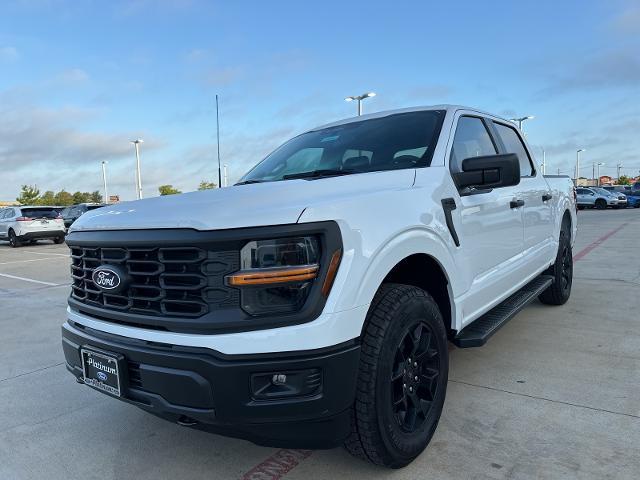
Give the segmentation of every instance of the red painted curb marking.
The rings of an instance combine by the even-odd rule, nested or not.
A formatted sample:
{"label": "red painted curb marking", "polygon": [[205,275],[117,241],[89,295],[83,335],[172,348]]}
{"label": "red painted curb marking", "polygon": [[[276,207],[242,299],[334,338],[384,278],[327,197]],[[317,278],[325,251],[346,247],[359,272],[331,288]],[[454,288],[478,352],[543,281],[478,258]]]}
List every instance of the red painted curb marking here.
{"label": "red painted curb marking", "polygon": [[599,246],[612,236],[625,227],[628,223],[628,222],[621,225],[617,228],[609,232],[603,236],[599,238],[584,248],[573,257],[574,263],[580,260],[590,253],[593,250]]}
{"label": "red painted curb marking", "polygon": [[312,454],[312,450],[299,450],[281,449],[253,468],[241,477],[242,480],[279,480],[296,466],[303,460],[307,458]]}

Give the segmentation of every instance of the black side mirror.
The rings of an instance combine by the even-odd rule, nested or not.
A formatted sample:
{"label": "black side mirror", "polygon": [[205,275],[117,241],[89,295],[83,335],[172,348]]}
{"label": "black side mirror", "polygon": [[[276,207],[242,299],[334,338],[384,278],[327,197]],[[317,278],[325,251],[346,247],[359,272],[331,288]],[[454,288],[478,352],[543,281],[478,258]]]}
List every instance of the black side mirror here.
{"label": "black side mirror", "polygon": [[454,173],[453,178],[456,184],[459,189],[467,188],[488,189],[517,185],[520,181],[520,166],[518,158],[516,154],[505,154],[481,156],[468,158],[462,161],[462,172]]}

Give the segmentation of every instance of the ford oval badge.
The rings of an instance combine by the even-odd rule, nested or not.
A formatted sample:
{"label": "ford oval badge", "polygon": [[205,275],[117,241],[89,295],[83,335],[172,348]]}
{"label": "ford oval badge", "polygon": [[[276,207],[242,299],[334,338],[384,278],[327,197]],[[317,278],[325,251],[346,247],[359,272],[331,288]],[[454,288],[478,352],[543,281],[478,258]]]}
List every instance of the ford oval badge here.
{"label": "ford oval badge", "polygon": [[118,290],[122,283],[122,278],[116,269],[109,266],[102,266],[97,268],[93,271],[92,278],[95,285],[100,289],[104,291],[114,291]]}

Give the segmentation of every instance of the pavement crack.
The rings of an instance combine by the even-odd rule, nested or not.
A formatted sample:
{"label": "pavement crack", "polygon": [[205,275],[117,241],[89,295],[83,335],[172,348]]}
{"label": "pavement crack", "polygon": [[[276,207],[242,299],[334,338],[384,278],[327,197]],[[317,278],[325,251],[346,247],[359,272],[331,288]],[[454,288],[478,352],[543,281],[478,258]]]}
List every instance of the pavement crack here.
{"label": "pavement crack", "polygon": [[14,376],[1,379],[0,378],[0,383],[6,381],[25,376],[45,370],[59,366],[64,365],[64,361],[59,363],[43,367],[40,368],[32,371],[22,373]]}
{"label": "pavement crack", "polygon": [[640,419],[640,415],[636,415],[627,413],[613,411],[605,409],[578,404],[539,396],[515,392],[494,387],[485,386],[462,381],[449,379],[448,382],[479,388],[485,389],[528,398],[546,401],[553,403],[576,407],[606,413]]}

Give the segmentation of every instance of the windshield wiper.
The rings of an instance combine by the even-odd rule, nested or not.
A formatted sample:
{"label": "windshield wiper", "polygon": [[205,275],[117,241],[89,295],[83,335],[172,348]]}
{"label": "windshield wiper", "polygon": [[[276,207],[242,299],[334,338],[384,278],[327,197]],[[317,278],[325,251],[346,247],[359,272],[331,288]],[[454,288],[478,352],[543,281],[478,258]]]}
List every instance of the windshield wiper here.
{"label": "windshield wiper", "polygon": [[260,183],[264,182],[267,180],[255,179],[247,179],[249,180],[242,181],[235,184],[236,185],[242,185]]}
{"label": "windshield wiper", "polygon": [[285,175],[283,176],[283,180],[293,179],[316,178],[320,178],[324,177],[346,175],[356,173],[358,173],[352,170],[325,169],[324,169],[319,169],[321,170],[316,170]]}

